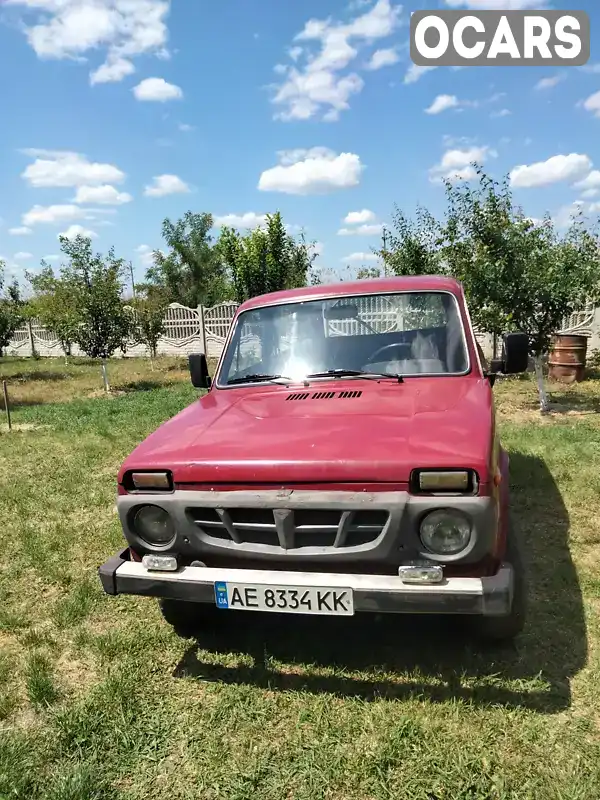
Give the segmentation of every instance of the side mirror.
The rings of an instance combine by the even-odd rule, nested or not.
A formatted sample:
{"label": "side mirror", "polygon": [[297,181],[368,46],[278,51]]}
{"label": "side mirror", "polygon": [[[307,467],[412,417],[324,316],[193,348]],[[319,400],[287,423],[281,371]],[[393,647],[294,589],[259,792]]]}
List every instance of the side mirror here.
{"label": "side mirror", "polygon": [[206,356],[203,352],[202,354],[190,354],[188,357],[189,370],[192,384],[195,388],[202,389],[209,389],[212,383],[208,371],[208,366]]}
{"label": "side mirror", "polygon": [[505,375],[522,373],[527,371],[529,360],[529,338],[527,334],[521,333],[510,333],[505,335],[503,339],[502,356],[500,359],[492,359],[490,366],[490,372],[493,374],[500,372]]}

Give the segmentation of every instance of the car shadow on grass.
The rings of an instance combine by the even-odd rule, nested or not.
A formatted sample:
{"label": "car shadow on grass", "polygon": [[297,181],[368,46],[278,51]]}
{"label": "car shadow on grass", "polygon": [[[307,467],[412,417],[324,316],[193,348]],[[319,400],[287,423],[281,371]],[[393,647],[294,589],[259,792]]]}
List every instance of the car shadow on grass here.
{"label": "car shadow on grass", "polygon": [[241,612],[219,612],[214,625],[202,631],[176,668],[174,675],[230,684],[243,684],[284,691],[324,692],[346,697],[403,699],[418,698],[438,702],[459,699],[479,705],[492,704],[555,713],[571,706],[570,681],[587,661],[587,642],[581,591],[569,547],[569,517],[559,491],[543,460],[514,451],[511,455],[512,504],[515,528],[523,540],[530,581],[529,617],[525,630],[512,645],[494,646],[477,645],[460,618],[356,615],[352,618],[309,617]]}

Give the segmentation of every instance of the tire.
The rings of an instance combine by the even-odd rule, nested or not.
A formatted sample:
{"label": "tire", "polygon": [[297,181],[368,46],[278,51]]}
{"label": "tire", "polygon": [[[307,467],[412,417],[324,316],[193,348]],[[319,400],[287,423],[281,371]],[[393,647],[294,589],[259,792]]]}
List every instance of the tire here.
{"label": "tire", "polygon": [[175,633],[183,638],[190,638],[211,623],[215,616],[217,608],[209,604],[189,602],[169,599],[159,599],[159,607],[164,619],[173,629]]}
{"label": "tire", "polygon": [[476,637],[484,642],[495,643],[511,642],[524,630],[528,608],[528,583],[521,539],[516,533],[512,524],[509,520],[505,560],[514,568],[514,587],[512,607],[510,613],[505,616],[479,617],[473,620]]}

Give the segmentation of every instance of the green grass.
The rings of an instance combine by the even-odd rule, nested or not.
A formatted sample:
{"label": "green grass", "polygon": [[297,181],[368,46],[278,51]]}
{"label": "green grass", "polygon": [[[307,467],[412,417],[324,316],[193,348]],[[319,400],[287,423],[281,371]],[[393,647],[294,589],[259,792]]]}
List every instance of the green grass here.
{"label": "green grass", "polygon": [[[0,798],[24,800],[322,800],[589,800],[600,797],[600,426],[594,409],[600,398],[598,381],[565,390],[552,386],[557,413],[541,418],[535,409],[535,389],[530,381],[502,381],[496,387],[503,439],[510,452],[515,516],[525,541],[532,582],[530,622],[515,646],[485,651],[475,647],[456,625],[443,620],[304,619],[289,621],[230,616],[196,640],[178,638],[163,622],[153,599],[104,596],[96,576],[96,567],[123,544],[114,509],[116,472],[123,458],[148,433],[197,396],[184,379],[171,381],[165,365],[157,388],[102,397],[86,397],[94,366],[72,366],[72,390],[50,386],[46,402],[43,377],[19,387],[23,401],[14,408],[14,432],[0,434],[0,510],[3,524],[0,566]],[[12,361],[3,369],[19,375],[33,366]],[[26,403],[28,385],[32,390],[44,402]],[[144,375],[145,366],[131,361],[131,374]],[[123,364],[121,384],[131,383]]]}

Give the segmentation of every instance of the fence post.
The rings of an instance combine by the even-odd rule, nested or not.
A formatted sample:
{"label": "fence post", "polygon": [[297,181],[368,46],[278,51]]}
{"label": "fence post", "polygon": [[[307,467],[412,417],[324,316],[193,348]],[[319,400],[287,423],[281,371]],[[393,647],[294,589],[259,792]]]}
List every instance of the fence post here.
{"label": "fence post", "polygon": [[203,349],[203,353],[208,357],[207,348],[207,342],[205,322],[204,309],[203,305],[199,305],[197,310],[199,315],[201,334],[201,340]]}
{"label": "fence post", "polygon": [[36,355],[35,344],[32,327],[31,320],[27,318],[27,327],[30,345],[31,355],[33,358]]}

